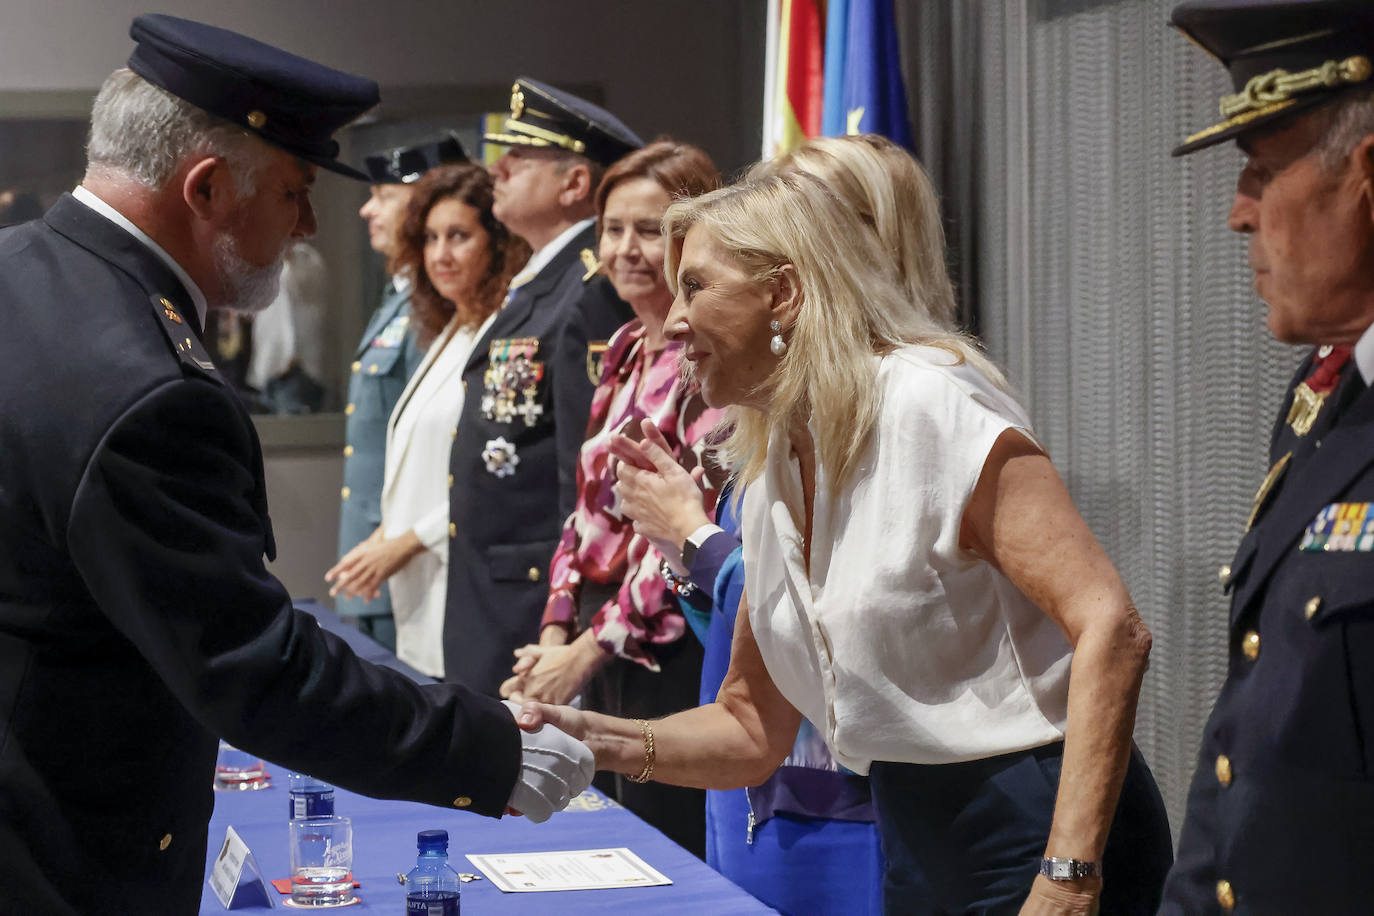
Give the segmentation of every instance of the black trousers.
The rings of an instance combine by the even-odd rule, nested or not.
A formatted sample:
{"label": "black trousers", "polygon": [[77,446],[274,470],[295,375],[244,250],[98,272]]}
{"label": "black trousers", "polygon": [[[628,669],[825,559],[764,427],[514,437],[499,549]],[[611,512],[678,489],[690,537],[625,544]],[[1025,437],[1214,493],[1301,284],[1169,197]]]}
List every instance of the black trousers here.
{"label": "black trousers", "polygon": [[[1041,748],[956,764],[926,765],[875,762],[869,772],[886,864],[884,891],[884,913],[917,916],[1016,914],[1030,891],[1049,835],[1062,760],[1062,741]],[[1164,878],[1172,862],[1172,844],[1164,802],[1143,758],[1134,746],[1103,858],[1103,887],[1100,916],[1153,916],[1159,907]]]}
{"label": "black trousers", "polygon": [[[599,671],[583,691],[583,708],[620,717],[652,719],[698,706],[703,650],[700,642],[688,631],[674,643],[654,646],[651,651],[661,667],[658,673],[619,657]],[[616,773],[598,773],[593,785],[700,858],[705,858],[705,791],[650,782],[640,785]],[[579,600],[580,627],[585,629],[604,602],[615,595],[615,590],[583,582]]]}

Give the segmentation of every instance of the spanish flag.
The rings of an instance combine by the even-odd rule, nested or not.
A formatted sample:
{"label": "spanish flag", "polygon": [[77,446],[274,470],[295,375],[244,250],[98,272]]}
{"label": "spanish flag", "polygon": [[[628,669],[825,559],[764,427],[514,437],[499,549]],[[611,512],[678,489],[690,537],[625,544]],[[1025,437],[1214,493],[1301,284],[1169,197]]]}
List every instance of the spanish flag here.
{"label": "spanish flag", "polygon": [[769,4],[767,69],[763,155],[768,158],[792,149],[803,140],[820,134],[823,99],[824,67],[823,27],[824,17],[823,0],[770,0]]}

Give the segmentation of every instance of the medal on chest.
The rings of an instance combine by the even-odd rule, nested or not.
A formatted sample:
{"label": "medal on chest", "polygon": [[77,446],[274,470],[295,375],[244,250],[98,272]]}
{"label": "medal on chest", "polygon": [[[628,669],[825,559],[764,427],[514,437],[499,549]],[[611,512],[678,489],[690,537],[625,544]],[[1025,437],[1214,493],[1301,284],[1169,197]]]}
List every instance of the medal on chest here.
{"label": "medal on chest", "polygon": [[491,340],[489,349],[489,362],[484,377],[484,391],[481,404],[482,415],[490,421],[509,424],[521,419],[527,427],[533,427],[545,409],[538,402],[538,386],[544,374],[544,364],[535,360],[539,347],[539,338],[511,338]]}

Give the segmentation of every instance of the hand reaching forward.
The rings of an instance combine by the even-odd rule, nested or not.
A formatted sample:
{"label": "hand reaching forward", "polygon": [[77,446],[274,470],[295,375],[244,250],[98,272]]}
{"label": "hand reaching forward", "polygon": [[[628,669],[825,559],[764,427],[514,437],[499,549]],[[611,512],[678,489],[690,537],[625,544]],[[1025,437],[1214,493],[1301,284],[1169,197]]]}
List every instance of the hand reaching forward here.
{"label": "hand reaching forward", "polygon": [[[594,757],[586,745],[552,724],[529,725],[521,722],[522,751],[519,775],[508,803],[509,808],[537,823],[545,822],[555,811],[560,811],[589,786],[595,771]],[[522,707],[506,700],[505,705],[518,720]]]}
{"label": "hand reaching forward", "polygon": [[325,573],[325,580],[333,584],[329,592],[330,596],[361,597],[368,602],[379,597],[382,584],[407,564],[412,558],[425,549],[412,529],[394,538],[385,538],[380,527],[374,533],[351,550],[333,567]]}

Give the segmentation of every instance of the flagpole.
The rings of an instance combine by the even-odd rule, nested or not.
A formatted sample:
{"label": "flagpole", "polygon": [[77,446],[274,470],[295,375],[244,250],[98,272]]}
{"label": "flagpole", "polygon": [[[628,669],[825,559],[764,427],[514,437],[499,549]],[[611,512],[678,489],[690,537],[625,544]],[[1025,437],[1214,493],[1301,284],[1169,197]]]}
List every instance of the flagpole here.
{"label": "flagpole", "polygon": [[778,90],[778,75],[777,68],[780,22],[780,0],[768,0],[765,44],[763,93],[764,93],[762,138],[760,155],[762,159],[770,159],[774,154],[778,139],[775,127],[776,115],[776,98]]}

